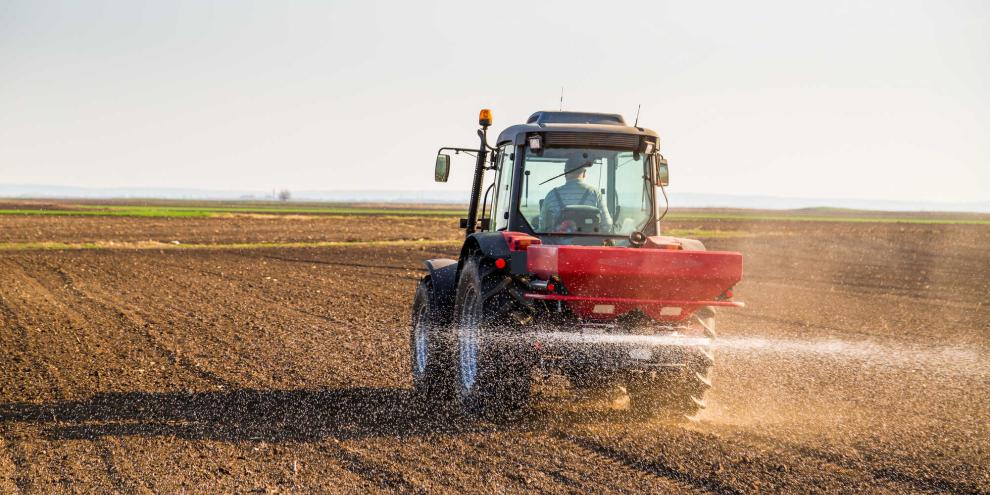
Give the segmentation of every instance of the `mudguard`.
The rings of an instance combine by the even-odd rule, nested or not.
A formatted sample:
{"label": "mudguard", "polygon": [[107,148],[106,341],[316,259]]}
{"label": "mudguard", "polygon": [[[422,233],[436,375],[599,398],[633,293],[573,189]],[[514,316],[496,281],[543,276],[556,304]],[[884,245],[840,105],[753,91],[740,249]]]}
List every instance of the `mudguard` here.
{"label": "mudguard", "polygon": [[502,232],[481,232],[472,234],[467,238],[462,248],[461,255],[461,260],[463,260],[474,251],[478,251],[484,256],[492,258],[502,257],[504,258],[509,256],[509,248]]}
{"label": "mudguard", "polygon": [[485,232],[475,233],[469,236],[463,245],[460,256],[461,264],[467,257],[477,253],[490,259],[501,258],[507,260],[510,273],[514,275],[522,275],[528,273],[527,269],[526,252],[522,251],[511,252],[506,241],[504,232],[499,231],[495,232]]}
{"label": "mudguard", "polygon": [[451,259],[432,259],[424,261],[431,283],[430,300],[436,304],[438,313],[441,317],[440,324],[445,324],[452,320],[457,282],[458,261]]}
{"label": "mudguard", "polygon": [[[426,260],[424,263],[428,271],[427,277],[431,280],[431,300],[435,302],[438,312],[442,320],[439,324],[446,324],[452,321],[456,294],[456,289],[461,265],[466,258],[480,252],[483,256],[504,257],[508,256],[509,250],[501,232],[482,232],[470,235],[465,241],[460,252],[459,260],[442,258]],[[521,266],[526,266],[524,261]]]}

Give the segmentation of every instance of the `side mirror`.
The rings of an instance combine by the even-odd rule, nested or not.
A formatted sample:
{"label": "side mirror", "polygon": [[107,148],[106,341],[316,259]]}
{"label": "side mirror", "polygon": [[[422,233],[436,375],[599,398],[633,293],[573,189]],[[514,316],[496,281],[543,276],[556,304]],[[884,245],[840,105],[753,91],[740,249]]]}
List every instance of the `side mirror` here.
{"label": "side mirror", "polygon": [[449,176],[450,156],[446,154],[438,154],[435,165],[435,182],[447,182]]}
{"label": "side mirror", "polygon": [[660,156],[657,156],[656,161],[656,184],[660,186],[669,186],[669,176],[668,163],[666,159]]}

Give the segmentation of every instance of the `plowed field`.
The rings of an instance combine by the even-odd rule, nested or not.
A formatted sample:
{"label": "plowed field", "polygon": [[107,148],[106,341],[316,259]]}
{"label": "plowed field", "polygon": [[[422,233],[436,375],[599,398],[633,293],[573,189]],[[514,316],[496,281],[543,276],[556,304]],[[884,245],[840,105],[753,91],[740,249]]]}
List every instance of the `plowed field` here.
{"label": "plowed field", "polygon": [[[742,250],[746,261],[745,279],[735,292],[748,308],[720,311],[716,377],[708,408],[697,423],[638,423],[603,415],[576,414],[551,384],[544,386],[531,415],[506,425],[422,412],[411,403],[407,324],[412,295],[424,258],[457,255],[456,220],[444,217],[244,216],[210,218],[0,217],[0,310],[0,493],[315,493],[616,492],[669,493],[942,493],[990,493],[990,228],[985,225],[696,220],[671,227],[722,232],[704,240],[710,249]],[[36,249],[39,242],[77,243],[86,249]],[[311,248],[305,242],[351,241]],[[292,247],[244,245],[262,243],[296,243]]]}

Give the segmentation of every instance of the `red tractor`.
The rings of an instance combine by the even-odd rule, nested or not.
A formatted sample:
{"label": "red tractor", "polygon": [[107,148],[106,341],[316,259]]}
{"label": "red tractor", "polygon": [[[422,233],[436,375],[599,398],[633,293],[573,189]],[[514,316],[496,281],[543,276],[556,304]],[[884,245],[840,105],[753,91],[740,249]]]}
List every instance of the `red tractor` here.
{"label": "red tractor", "polygon": [[[705,407],[704,394],[711,386],[716,306],[742,307],[742,303],[731,300],[733,287],[742,277],[742,257],[740,253],[706,251],[700,241],[661,235],[661,221],[668,207],[658,201],[658,191],[666,201],[667,163],[658,150],[659,140],[655,131],[626,124],[621,115],[571,112],[536,112],[525,123],[504,129],[492,148],[486,139],[492,113],[481,111],[478,148],[441,148],[436,161],[435,179],[446,183],[450,166],[450,151],[476,157],[468,217],[460,221],[467,234],[458,259],[430,259],[425,262],[428,272],[418,284],[412,309],[411,366],[416,395],[432,405],[454,400],[465,412],[488,415],[514,412],[528,404],[534,369],[563,374],[576,390],[625,390],[629,411],[640,417],[691,417]],[[482,197],[482,187],[489,170],[493,180]]]}

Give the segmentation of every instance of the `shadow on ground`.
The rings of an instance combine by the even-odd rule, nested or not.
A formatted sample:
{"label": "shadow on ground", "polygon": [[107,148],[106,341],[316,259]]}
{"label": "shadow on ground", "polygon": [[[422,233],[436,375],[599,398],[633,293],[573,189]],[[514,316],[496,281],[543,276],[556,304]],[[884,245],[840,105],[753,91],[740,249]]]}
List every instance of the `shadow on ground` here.
{"label": "shadow on ground", "polygon": [[[103,437],[139,436],[234,442],[264,441],[269,443],[318,441],[326,438],[347,439],[378,437],[403,438],[426,435],[450,435],[499,431],[539,431],[548,433],[558,441],[568,442],[594,455],[605,457],[633,469],[643,470],[719,493],[738,493],[715,479],[695,477],[657,460],[646,460],[594,440],[565,433],[562,425],[604,419],[599,413],[557,411],[552,414],[534,409],[512,419],[504,418],[494,421],[481,421],[453,413],[450,407],[426,408],[417,400],[410,389],[392,388],[351,388],[330,390],[268,390],[246,389],[190,393],[123,392],[99,394],[85,400],[43,404],[14,403],[0,405],[0,426],[12,423],[42,427],[42,437],[51,440],[91,440]],[[388,489],[409,492],[418,491],[400,476],[371,464],[352,453],[341,451],[345,464]]]}
{"label": "shadow on ground", "polygon": [[497,425],[463,420],[444,408],[427,409],[417,404],[410,389],[392,388],[352,388],[329,390],[262,390],[250,389],[189,393],[120,392],[100,394],[85,400],[45,404],[0,404],[0,423],[20,422],[46,425],[45,436],[51,439],[89,439],[106,436],[171,436],[188,439],[203,439],[225,441],[310,441],[328,437],[343,439],[367,437],[402,437],[429,434],[492,430]]}

